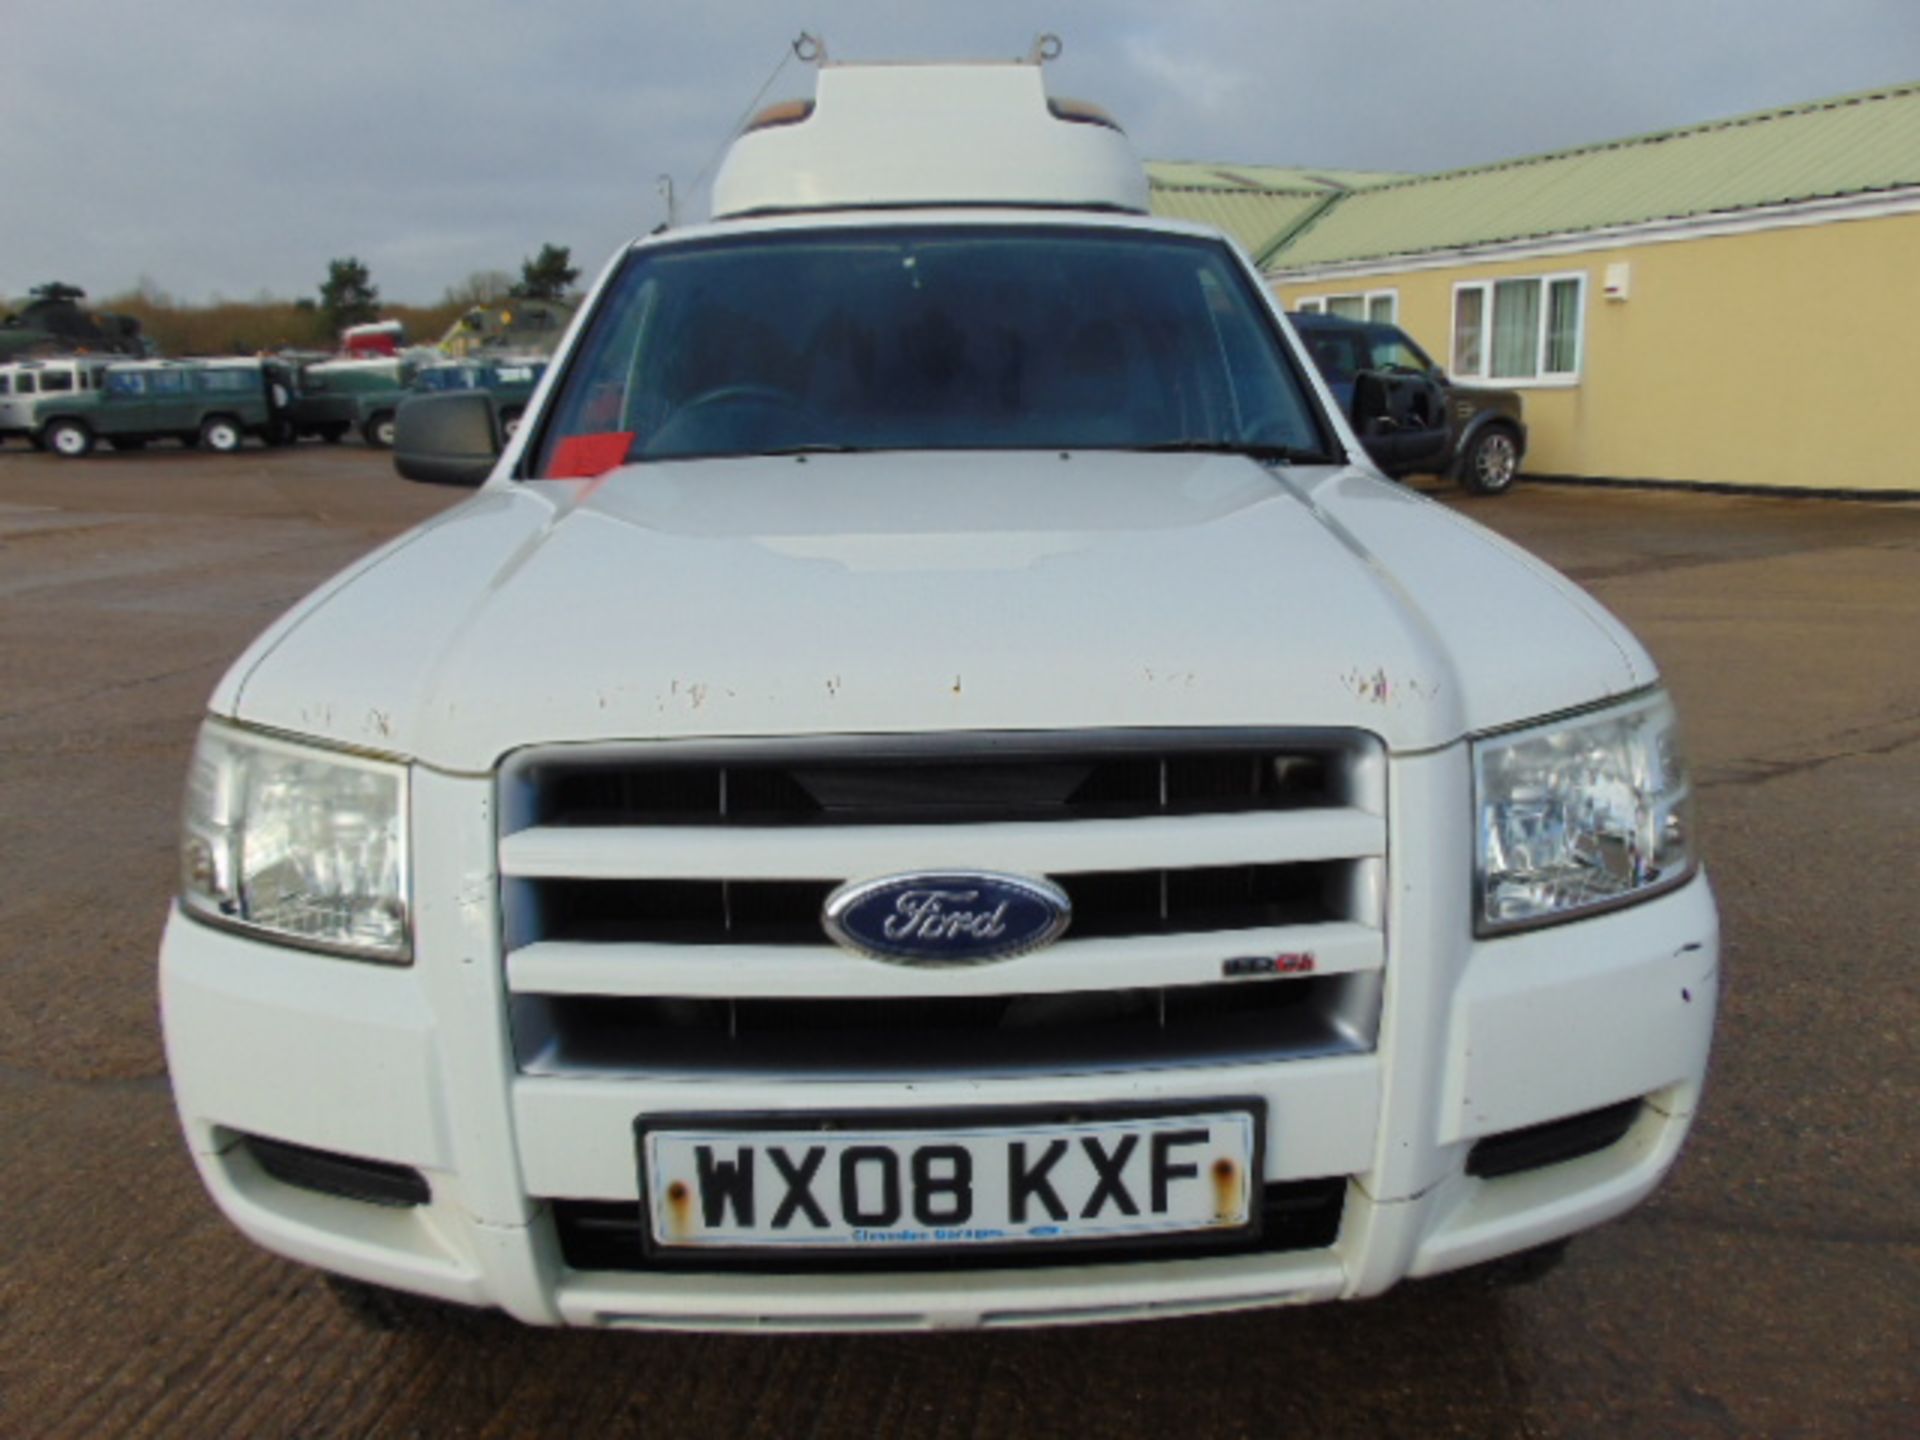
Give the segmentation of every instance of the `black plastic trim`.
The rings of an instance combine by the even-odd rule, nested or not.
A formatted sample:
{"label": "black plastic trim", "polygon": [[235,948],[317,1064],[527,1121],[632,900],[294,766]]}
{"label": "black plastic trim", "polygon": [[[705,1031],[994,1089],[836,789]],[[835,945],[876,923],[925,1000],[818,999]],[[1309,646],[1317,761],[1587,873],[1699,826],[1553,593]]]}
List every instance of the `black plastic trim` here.
{"label": "black plastic trim", "polygon": [[1339,1178],[1265,1185],[1261,1202],[1262,1232],[1259,1236],[1170,1248],[1165,1243],[1094,1244],[1068,1252],[1042,1246],[1030,1254],[948,1252],[913,1256],[838,1255],[828,1259],[770,1258],[732,1259],[703,1253],[694,1263],[669,1264],[649,1263],[642,1252],[638,1206],[630,1202],[554,1201],[551,1210],[564,1261],[573,1271],[590,1272],[754,1273],[763,1275],[940,1273],[1073,1268],[1082,1265],[1165,1262],[1292,1253],[1329,1248],[1338,1238],[1347,1190],[1347,1180]]}
{"label": "black plastic trim", "polygon": [[1623,1139],[1640,1115],[1643,1102],[1637,1098],[1570,1117],[1488,1137],[1477,1142],[1468,1156],[1467,1173],[1483,1180],[1524,1173],[1599,1153]]}
{"label": "black plastic trim", "polygon": [[424,1175],[410,1167],[344,1155],[249,1134],[242,1139],[243,1146],[266,1174],[285,1184],[310,1191],[392,1208],[407,1208],[427,1204],[432,1195]]}

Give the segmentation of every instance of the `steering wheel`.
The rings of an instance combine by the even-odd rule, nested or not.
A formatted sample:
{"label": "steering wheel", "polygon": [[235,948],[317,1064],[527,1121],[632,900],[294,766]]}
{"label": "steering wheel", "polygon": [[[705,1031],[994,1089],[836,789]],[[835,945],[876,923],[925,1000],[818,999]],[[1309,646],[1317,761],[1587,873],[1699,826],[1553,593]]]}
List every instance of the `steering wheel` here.
{"label": "steering wheel", "polygon": [[800,412],[813,418],[814,413],[804,401],[791,393],[771,384],[742,382],[717,386],[692,397],[677,407],[669,418],[669,423],[704,407],[745,404],[756,404]]}
{"label": "steering wheel", "polygon": [[710,416],[724,426],[715,412],[731,407],[750,412],[757,409],[760,415],[743,414],[730,439],[739,437],[742,430],[754,439],[751,448],[782,445],[815,439],[830,428],[819,413],[798,396],[771,384],[742,382],[720,385],[697,394],[677,406],[660,426],[647,447],[650,454],[666,457],[684,449],[706,449],[694,441],[705,436],[708,426],[702,423]]}

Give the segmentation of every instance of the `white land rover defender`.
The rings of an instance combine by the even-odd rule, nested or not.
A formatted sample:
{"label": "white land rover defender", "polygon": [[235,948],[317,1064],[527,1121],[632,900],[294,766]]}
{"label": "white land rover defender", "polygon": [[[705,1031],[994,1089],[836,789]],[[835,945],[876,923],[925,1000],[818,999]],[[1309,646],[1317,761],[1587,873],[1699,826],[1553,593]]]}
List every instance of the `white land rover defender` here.
{"label": "white land rover defender", "polygon": [[191,770],[180,895],[160,955],[167,1047],[180,1116],[205,1183],[231,1221],[261,1245],[356,1281],[575,1326],[834,1330],[1102,1321],[1350,1297],[1552,1243],[1646,1198],[1676,1157],[1700,1098],[1717,993],[1717,911],[1696,860],[1674,715],[1647,654],[1599,605],[1527,554],[1376,473],[1245,256],[1213,230],[1148,218],[1142,167],[1104,113],[1048,96],[1037,64],[823,67],[813,102],[774,108],[738,138],[715,184],[712,222],[639,240],[610,264],[503,453],[482,396],[419,404],[420,437],[491,468],[480,493],[332,579],[260,638],[217,688]]}

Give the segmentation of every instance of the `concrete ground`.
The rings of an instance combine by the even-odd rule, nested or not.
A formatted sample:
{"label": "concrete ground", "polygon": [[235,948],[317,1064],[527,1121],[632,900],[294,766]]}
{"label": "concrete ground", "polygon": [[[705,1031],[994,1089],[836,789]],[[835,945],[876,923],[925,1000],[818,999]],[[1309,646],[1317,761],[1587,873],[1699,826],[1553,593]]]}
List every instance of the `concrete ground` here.
{"label": "concrete ground", "polygon": [[0,455],[0,1431],[1,1436],[940,1436],[1895,1436],[1920,1431],[1920,1162],[1916,1156],[1920,1013],[1920,506],[1523,487],[1497,502],[1445,497],[1574,574],[1631,624],[1661,660],[1691,728],[1708,857],[1724,908],[1727,990],[1708,1106],[1676,1173],[1651,1204],[1577,1242],[1565,1266],[1530,1288],[1495,1292],[1460,1277],[1409,1287],[1370,1303],[1109,1328],[936,1337],[755,1339],[532,1332],[495,1320],[424,1336],[366,1333],[341,1315],[315,1274],[255,1250],[226,1226],[202,1194],[175,1128],[157,1031],[152,962],[174,870],[176,811],[189,743],[209,687],[244,642],[311,585],[381,538],[461,497],[396,480],[382,455],[352,447],[207,457],[163,451],[62,463],[12,446]]}

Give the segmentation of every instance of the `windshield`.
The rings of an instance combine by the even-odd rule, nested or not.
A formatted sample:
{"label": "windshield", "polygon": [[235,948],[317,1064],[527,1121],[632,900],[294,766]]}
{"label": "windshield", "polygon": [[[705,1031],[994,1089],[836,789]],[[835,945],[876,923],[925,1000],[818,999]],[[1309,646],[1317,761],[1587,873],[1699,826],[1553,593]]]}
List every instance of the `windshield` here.
{"label": "windshield", "polygon": [[1259,297],[1224,244],[1148,232],[1052,226],[899,227],[775,233],[636,250],[614,281],[559,391],[531,473],[572,475],[577,454],[634,460],[761,454],[805,449],[1222,448],[1321,459],[1333,447]]}

